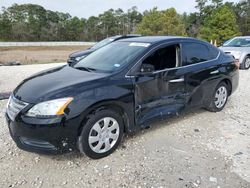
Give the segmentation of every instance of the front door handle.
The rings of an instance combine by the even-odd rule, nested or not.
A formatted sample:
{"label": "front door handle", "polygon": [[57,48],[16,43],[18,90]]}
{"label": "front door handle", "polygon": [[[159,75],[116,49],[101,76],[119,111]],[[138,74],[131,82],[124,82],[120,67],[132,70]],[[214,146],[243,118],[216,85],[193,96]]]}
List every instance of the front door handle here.
{"label": "front door handle", "polygon": [[184,82],[184,78],[178,78],[180,79],[175,79],[168,81],[171,83],[173,83]]}

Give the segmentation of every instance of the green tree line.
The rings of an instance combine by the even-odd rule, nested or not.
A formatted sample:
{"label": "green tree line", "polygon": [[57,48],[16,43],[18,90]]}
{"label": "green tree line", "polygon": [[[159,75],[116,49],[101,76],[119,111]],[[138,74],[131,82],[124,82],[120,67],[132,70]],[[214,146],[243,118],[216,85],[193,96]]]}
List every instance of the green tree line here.
{"label": "green tree line", "polygon": [[96,41],[109,36],[118,34],[123,35],[131,33],[135,30],[136,25],[142,20],[142,14],[138,12],[136,7],[133,7],[125,12],[121,9],[114,10],[112,9],[108,10],[96,17],[92,16],[88,19],[73,17],[69,14],[47,10],[40,5],[28,4],[23,4],[21,5],[15,4],[10,7],[6,8],[3,7],[0,16],[0,40],[9,41],[78,41],[82,40],[91,41]]}
{"label": "green tree line", "polygon": [[239,35],[250,35],[250,0],[242,0],[238,3],[226,2],[224,4],[223,0],[196,0],[196,12],[179,14],[174,8],[163,10],[159,10],[155,7],[142,13],[138,11],[137,7],[133,7],[125,11],[122,9],[110,9],[97,16],[92,16],[87,19],[83,18],[73,17],[69,14],[48,10],[39,5],[31,4],[14,4],[9,8],[2,7],[0,14],[0,40],[5,41],[97,41],[113,35],[122,35],[134,33],[146,35],[174,35],[189,36],[203,39],[208,41],[212,40],[216,40],[220,43],[233,37]]}

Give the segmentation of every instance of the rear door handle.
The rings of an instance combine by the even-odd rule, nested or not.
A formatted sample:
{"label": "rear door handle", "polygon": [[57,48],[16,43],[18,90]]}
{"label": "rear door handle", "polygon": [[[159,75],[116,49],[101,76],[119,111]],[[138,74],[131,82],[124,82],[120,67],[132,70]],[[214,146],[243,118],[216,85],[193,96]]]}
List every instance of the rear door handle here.
{"label": "rear door handle", "polygon": [[215,71],[210,72],[210,74],[215,74],[219,73],[219,70],[215,70]]}
{"label": "rear door handle", "polygon": [[171,83],[173,83],[184,82],[184,78],[178,78],[180,79],[175,79],[168,81]]}

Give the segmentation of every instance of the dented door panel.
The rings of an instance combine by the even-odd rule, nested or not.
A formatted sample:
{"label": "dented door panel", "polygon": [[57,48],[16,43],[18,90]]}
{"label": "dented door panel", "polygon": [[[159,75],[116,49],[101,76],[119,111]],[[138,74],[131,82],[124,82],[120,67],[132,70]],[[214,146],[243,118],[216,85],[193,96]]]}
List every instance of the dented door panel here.
{"label": "dented door panel", "polygon": [[176,68],[172,70],[168,70],[150,74],[151,75],[139,76],[134,78],[135,92],[135,97],[136,121],[138,124],[142,124],[150,120],[155,119],[162,118],[166,116],[170,116],[175,114],[185,107],[185,87],[184,74]]}
{"label": "dented door panel", "polygon": [[[207,63],[206,62],[192,66],[186,69],[193,69],[187,74],[186,75],[186,107],[189,108],[199,107],[204,106],[205,101],[210,101],[211,96],[212,96],[216,86],[218,83],[219,77],[221,77],[221,68],[216,61],[212,62],[211,61]],[[219,73],[214,74],[210,74],[216,71],[217,72]],[[212,64],[213,66],[210,65]]]}

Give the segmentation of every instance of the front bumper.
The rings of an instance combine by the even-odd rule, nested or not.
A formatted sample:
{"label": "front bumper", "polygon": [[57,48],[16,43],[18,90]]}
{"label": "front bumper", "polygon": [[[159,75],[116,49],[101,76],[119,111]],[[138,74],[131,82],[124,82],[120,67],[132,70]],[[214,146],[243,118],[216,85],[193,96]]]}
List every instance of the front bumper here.
{"label": "front bumper", "polygon": [[8,117],[8,114],[5,114],[10,133],[12,138],[20,149],[32,152],[47,154],[58,154],[70,152],[76,149],[77,129],[75,131],[72,126],[70,130],[70,126],[74,123],[74,120],[66,122],[63,122],[63,118],[61,121],[56,120],[48,122],[49,121],[41,122],[42,120],[37,121],[41,124],[34,124],[34,120],[23,120],[21,117],[13,121]]}

